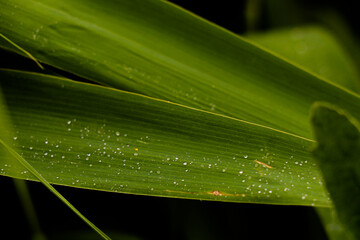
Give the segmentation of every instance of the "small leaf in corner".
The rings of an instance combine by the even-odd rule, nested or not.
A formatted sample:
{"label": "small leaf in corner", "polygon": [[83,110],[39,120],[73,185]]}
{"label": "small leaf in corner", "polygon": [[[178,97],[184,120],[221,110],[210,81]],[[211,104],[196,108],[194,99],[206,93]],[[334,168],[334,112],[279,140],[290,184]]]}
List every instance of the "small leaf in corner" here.
{"label": "small leaf in corner", "polygon": [[325,181],[326,186],[338,215],[339,219],[342,223],[356,239],[360,239],[360,139],[359,124],[357,120],[342,110],[326,103],[316,103],[312,106],[311,113],[311,121],[317,144],[313,151],[313,155],[317,160]]}

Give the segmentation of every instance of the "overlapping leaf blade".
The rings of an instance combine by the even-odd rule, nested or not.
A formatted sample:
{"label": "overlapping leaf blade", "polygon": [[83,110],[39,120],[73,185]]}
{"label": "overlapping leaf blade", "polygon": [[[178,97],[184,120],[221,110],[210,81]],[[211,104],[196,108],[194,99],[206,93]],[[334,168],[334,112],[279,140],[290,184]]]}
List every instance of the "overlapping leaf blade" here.
{"label": "overlapping leaf blade", "polygon": [[[83,0],[75,1],[11,0],[1,3],[0,31],[33,54],[37,58],[44,62],[107,85],[129,90],[230,116],[275,128],[305,137],[311,138],[310,127],[308,121],[308,109],[315,100],[322,100],[336,103],[359,117],[359,103],[358,96],[311,75],[224,30],[217,27],[165,2],[157,1],[111,1],[105,2],[96,0],[88,1]],[[4,43],[2,47],[12,49]]]}
{"label": "overlapping leaf blade", "polygon": [[[321,179],[308,151],[311,141],[231,118],[139,95],[39,74],[1,70],[1,85],[15,129],[14,142],[21,147],[20,154],[32,164],[50,183],[109,191],[160,196],[226,201],[329,206],[329,202],[321,184]],[[21,172],[2,164],[0,174],[14,177],[33,179],[27,172]]]}
{"label": "overlapping leaf blade", "polygon": [[[324,29],[317,27],[305,26],[271,31],[264,33],[251,34],[247,36],[257,43],[262,45],[282,56],[314,73],[354,91],[358,90],[358,76],[357,71],[352,67],[354,66],[347,54],[331,35]],[[329,208],[318,208],[316,209],[322,220],[324,227],[327,232],[329,238],[333,240],[338,239],[348,239],[349,237],[344,229],[339,223],[333,209]]]}
{"label": "overlapping leaf blade", "polygon": [[313,73],[348,89],[355,92],[359,92],[360,81],[359,74],[354,63],[351,60],[350,56],[336,38],[332,35],[330,31],[320,26],[296,26],[298,27],[278,29],[271,31],[259,33],[253,33],[246,35],[246,37],[266,48],[299,65],[300,66]]}
{"label": "overlapping leaf blade", "polygon": [[360,208],[358,204],[360,200],[360,164],[359,157],[360,145],[359,122],[351,116],[334,106],[324,103],[317,103],[313,105],[311,121],[314,129],[314,133],[318,142],[312,153],[318,162],[325,180],[326,186],[334,203],[334,207],[341,222],[349,232],[349,238],[354,239],[358,239],[360,235],[359,227],[360,223]]}

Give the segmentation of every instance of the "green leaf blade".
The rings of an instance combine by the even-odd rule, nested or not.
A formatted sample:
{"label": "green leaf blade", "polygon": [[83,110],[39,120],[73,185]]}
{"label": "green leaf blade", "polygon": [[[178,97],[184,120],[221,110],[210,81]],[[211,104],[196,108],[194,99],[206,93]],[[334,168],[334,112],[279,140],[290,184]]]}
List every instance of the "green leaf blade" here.
{"label": "green leaf blade", "polygon": [[[14,148],[9,146],[7,142],[11,142],[9,136],[13,134],[12,126],[9,119],[9,115],[7,112],[7,107],[4,106],[2,92],[0,86],[0,122],[2,127],[0,131],[0,157],[1,155],[0,164],[0,174],[5,175],[6,168],[11,169],[10,172],[14,172],[21,176],[16,178],[23,178],[23,174],[28,176],[27,180],[31,179],[34,180],[39,181],[60,200],[67,206],[87,224],[104,239],[109,240],[111,239],[83,215],[46,180],[34,167],[15,150],[18,146],[17,143],[13,144]],[[27,213],[30,219],[28,220],[33,220],[32,224],[35,231],[33,238],[36,239],[42,240],[46,239],[45,235],[43,234],[37,221],[33,207],[30,205],[26,206]],[[15,179],[16,186],[26,204],[32,204],[30,197],[25,185],[21,184],[22,180]],[[17,141],[17,135],[12,139]]]}
{"label": "green leaf blade", "polygon": [[356,119],[342,111],[328,104],[318,103],[313,106],[312,111],[312,122],[315,136],[318,142],[313,154],[319,162],[319,166],[325,179],[326,185],[331,197],[340,220],[352,233],[356,240],[360,237],[360,233],[359,229],[360,223],[360,208],[358,203],[360,202],[360,163],[359,159],[360,149],[360,140],[359,125]]}
{"label": "green leaf blade", "polygon": [[255,33],[247,35],[246,37],[260,45],[299,65],[308,71],[313,73],[339,85],[351,91],[358,92],[359,90],[359,73],[355,65],[351,60],[349,55],[339,43],[335,36],[325,28],[316,25],[314,26],[299,26],[291,28],[277,29],[263,33]]}
{"label": "green leaf blade", "polygon": [[[107,191],[149,195],[221,201],[328,206],[330,204],[321,184],[322,180],[307,150],[311,146],[311,141],[277,131],[234,119],[139,95],[43,75],[12,71],[1,71],[2,87],[16,131],[16,143],[22,146],[21,153],[49,182],[63,185]],[[0,174],[20,178],[32,178],[26,174],[17,172],[8,167]]]}
{"label": "green leaf blade", "polygon": [[[228,32],[165,2],[157,1],[120,1],[115,4],[111,2],[95,1],[36,1],[12,0],[1,4],[1,13],[4,19],[0,24],[0,32],[32,54],[41,61],[105,85],[127,90],[230,116],[302,136],[308,138],[312,138],[308,118],[308,110],[313,102],[317,100],[335,102],[356,116],[360,116],[358,95],[335,86],[312,75]],[[13,6],[22,5],[21,9]],[[22,27],[13,28],[14,24]],[[9,48],[3,43],[2,48]]]}

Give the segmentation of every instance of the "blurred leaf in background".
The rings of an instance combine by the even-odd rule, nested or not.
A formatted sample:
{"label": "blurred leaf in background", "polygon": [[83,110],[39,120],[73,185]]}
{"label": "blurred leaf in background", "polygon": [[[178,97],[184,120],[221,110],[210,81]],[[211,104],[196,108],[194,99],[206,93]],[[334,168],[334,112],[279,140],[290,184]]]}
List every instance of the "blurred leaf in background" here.
{"label": "blurred leaf in background", "polygon": [[359,159],[360,141],[359,124],[357,120],[341,110],[328,104],[322,103],[315,103],[312,109],[312,115],[311,119],[314,130],[314,134],[318,142],[313,152],[314,155],[319,162],[319,166],[323,174],[326,185],[334,204],[337,214],[343,225],[348,231],[349,235],[356,239],[360,239],[360,205],[358,204],[360,201],[360,163]]}

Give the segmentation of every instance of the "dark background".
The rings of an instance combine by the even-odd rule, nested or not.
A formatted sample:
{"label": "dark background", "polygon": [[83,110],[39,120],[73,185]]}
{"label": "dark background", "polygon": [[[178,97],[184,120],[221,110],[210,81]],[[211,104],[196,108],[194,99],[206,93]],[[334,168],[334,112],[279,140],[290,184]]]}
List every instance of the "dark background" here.
{"label": "dark background", "polygon": [[[358,6],[357,1],[320,0],[249,0],[257,3],[258,15],[258,23],[255,30],[266,30],[278,27],[283,27],[323,22],[327,23],[327,19],[322,19],[327,11],[338,15],[348,25],[350,29],[355,35],[359,36],[358,19]],[[241,0],[201,1],[171,0],[170,1],[192,12],[233,32],[241,34],[247,31],[246,13],[245,15],[247,0]]]}
{"label": "dark background", "polygon": [[[255,204],[242,204],[173,199],[129,195],[123,194],[102,192],[56,186],[57,190],[61,193],[95,224],[111,236],[113,231],[124,233],[144,239],[284,239],[327,239],[318,217],[314,209],[310,207],[261,205]],[[356,1],[330,1],[320,0],[316,1],[304,0],[295,1],[285,0],[277,0],[279,7],[269,6],[267,1],[258,1],[256,22],[250,28],[245,12],[246,6],[245,1],[193,1],[171,0],[175,3],[233,32],[243,34],[249,30],[256,31],[261,31],[279,27],[292,26],[316,22],[331,26],[324,12],[328,11],[334,13],[344,21],[357,39],[359,32],[355,25],[357,10],[355,6]],[[29,187],[42,229],[50,239],[68,239],[62,234],[76,230],[82,230],[92,233],[91,229],[41,184],[29,181]],[[1,219],[5,222],[1,224],[0,239],[31,239],[31,230],[14,187],[13,180],[6,177],[0,177],[0,181],[2,189],[1,201]],[[15,66],[22,69],[33,70],[28,68],[29,61],[4,51],[0,51],[1,55],[0,67]],[[94,234],[87,239],[101,239]]]}
{"label": "dark background", "polygon": [[[86,190],[67,187],[56,186],[57,190],[62,194],[81,212],[102,230],[112,236],[112,230],[127,234],[137,236],[141,239],[236,239],[314,239],[318,240],[327,239],[314,209],[310,207],[261,205],[257,204],[243,204],[162,198],[158,197],[150,197]],[[34,182],[29,182],[29,187],[32,194],[34,203],[42,229],[50,237],[58,237],[55,239],[70,239],[63,236],[64,233],[80,230],[92,232],[90,228],[67,207],[41,184]],[[2,201],[2,218],[6,220],[6,229],[2,229],[1,235],[11,234],[9,238],[3,239],[30,239],[31,233],[28,222],[23,212],[19,198],[14,188],[12,179],[5,177],[0,177],[1,184],[4,194]],[[94,239],[102,239],[94,233]]]}

